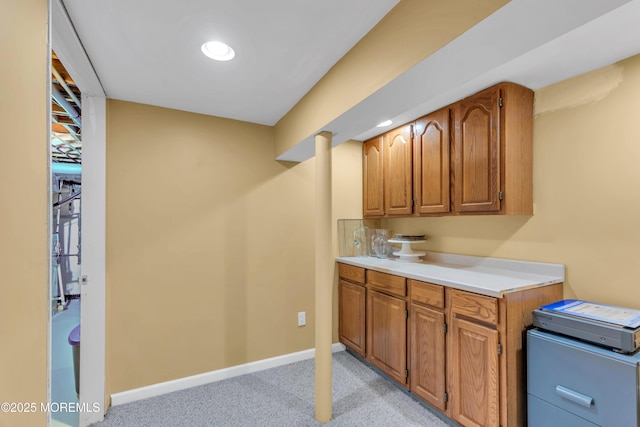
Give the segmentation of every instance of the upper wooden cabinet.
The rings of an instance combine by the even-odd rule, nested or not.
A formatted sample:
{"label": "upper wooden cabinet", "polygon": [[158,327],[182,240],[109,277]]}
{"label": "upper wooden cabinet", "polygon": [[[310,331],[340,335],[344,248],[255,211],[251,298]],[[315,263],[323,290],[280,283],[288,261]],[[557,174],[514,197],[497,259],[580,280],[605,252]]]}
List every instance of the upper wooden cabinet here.
{"label": "upper wooden cabinet", "polygon": [[533,137],[533,91],[512,83],[501,83],[366,142],[364,146],[364,217],[383,216],[492,214],[533,215],[533,183],[532,179]]}
{"label": "upper wooden cabinet", "polygon": [[500,211],[500,174],[499,107],[500,91],[499,87],[493,87],[456,104],[454,109],[455,125],[454,150],[454,175],[455,179],[454,194],[455,210],[459,212],[487,212]]}
{"label": "upper wooden cabinet", "polygon": [[413,209],[412,172],[412,125],[406,125],[393,130],[383,135],[383,151],[384,149],[383,162],[384,166],[383,173],[384,197],[385,216],[411,215]]}
{"label": "upper wooden cabinet", "polygon": [[450,211],[450,111],[448,107],[430,114],[416,121],[414,125],[414,155],[413,159],[415,214],[446,213]]}
{"label": "upper wooden cabinet", "polygon": [[531,215],[533,211],[532,184],[532,154],[533,94],[531,90],[512,83],[501,83],[463,100],[453,105],[454,138],[453,151],[454,210],[459,213],[496,213],[520,215]]}
{"label": "upper wooden cabinet", "polygon": [[383,139],[381,135],[365,142],[363,146],[363,210],[364,217],[380,216],[384,216],[383,187]]}
{"label": "upper wooden cabinet", "polygon": [[366,141],[363,146],[363,217],[384,217],[404,216],[412,214],[413,208],[412,153],[413,149],[412,136],[412,125],[406,125],[390,131],[384,134]]}

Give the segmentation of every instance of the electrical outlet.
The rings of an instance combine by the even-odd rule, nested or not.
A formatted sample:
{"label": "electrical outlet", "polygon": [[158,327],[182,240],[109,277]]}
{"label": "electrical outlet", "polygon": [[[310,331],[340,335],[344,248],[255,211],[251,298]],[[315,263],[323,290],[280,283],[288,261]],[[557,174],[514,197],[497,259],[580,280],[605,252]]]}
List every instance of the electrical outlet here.
{"label": "electrical outlet", "polygon": [[306,324],[306,313],[304,312],[298,312],[298,326],[305,326]]}

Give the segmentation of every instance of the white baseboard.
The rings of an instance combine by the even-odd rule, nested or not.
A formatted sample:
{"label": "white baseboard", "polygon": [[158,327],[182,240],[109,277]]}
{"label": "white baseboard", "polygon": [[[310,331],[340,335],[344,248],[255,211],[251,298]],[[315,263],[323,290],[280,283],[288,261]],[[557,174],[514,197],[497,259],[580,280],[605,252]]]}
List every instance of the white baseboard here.
{"label": "white baseboard", "polygon": [[[281,366],[300,361],[314,358],[315,354],[315,348],[298,352],[231,367],[196,375],[160,383],[112,394],[111,397],[111,406],[116,406],[164,394],[189,388],[210,383],[275,367]],[[345,350],[345,346],[339,342],[332,345],[332,352],[334,353]]]}

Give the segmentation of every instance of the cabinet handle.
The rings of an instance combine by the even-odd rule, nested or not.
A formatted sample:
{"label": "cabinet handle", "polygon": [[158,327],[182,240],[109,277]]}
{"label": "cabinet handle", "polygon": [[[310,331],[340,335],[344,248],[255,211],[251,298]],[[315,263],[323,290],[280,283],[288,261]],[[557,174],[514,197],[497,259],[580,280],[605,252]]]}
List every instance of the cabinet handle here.
{"label": "cabinet handle", "polygon": [[587,408],[591,407],[593,403],[593,398],[570,389],[557,384],[556,389],[556,394],[563,398],[578,404]]}

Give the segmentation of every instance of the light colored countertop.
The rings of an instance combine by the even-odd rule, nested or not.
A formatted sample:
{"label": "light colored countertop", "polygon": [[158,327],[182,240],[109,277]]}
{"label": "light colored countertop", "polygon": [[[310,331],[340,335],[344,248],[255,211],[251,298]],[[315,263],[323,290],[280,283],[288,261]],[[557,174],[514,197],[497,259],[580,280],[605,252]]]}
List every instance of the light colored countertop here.
{"label": "light colored countertop", "polygon": [[373,257],[337,257],[337,261],[342,263],[377,271],[463,290],[494,297],[502,297],[507,293],[564,282],[565,269],[564,265],[504,259],[428,252],[421,262],[417,263],[401,262],[394,258],[384,259]]}

